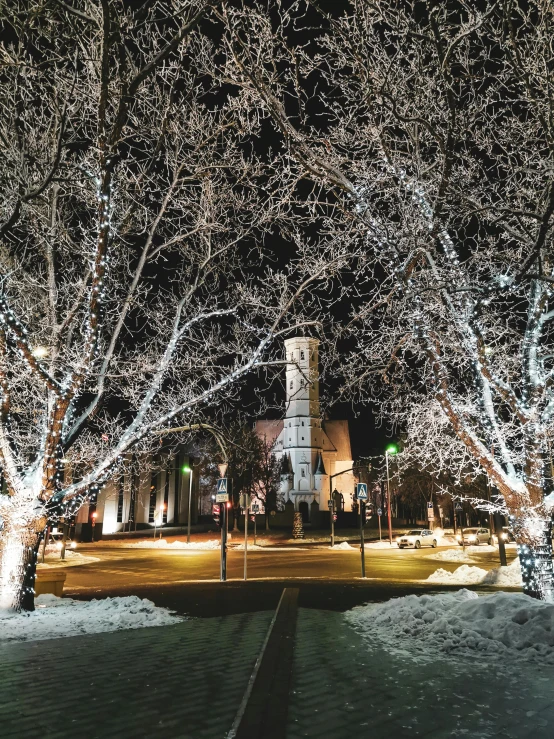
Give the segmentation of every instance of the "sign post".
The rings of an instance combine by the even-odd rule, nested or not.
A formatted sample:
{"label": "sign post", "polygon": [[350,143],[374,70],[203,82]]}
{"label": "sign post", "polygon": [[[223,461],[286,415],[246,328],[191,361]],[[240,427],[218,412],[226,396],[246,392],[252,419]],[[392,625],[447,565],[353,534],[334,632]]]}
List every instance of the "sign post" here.
{"label": "sign post", "polygon": [[357,483],[356,488],[356,496],[359,503],[359,514],[360,536],[361,569],[361,577],[365,579],[365,553],[364,532],[365,510],[365,504],[368,499],[367,484],[365,483]]}
{"label": "sign post", "polygon": [[244,512],[244,574],[243,579],[247,581],[247,548],[248,526],[248,520],[249,510],[251,503],[251,497],[247,494],[241,494],[240,499],[240,505]]}
{"label": "sign post", "polygon": [[227,477],[222,477],[217,481],[216,502],[220,504],[221,532],[220,574],[220,581],[226,581],[227,547],[227,508],[226,504],[228,500]]}
{"label": "sign post", "polygon": [[333,547],[335,539],[334,520],[334,500],[332,496],[328,501],[328,505],[330,513],[331,533],[331,547]]}
{"label": "sign post", "polygon": [[257,530],[257,515],[259,512],[259,505],[258,503],[254,503],[251,508],[253,516],[254,530],[254,545],[256,545],[257,541],[256,542]]}
{"label": "sign post", "polygon": [[379,531],[379,540],[382,541],[382,531],[381,522],[382,510],[383,509],[379,508],[377,510],[378,517]]}
{"label": "sign post", "polygon": [[433,502],[428,500],[427,505],[427,518],[430,525],[429,529],[430,528],[432,528],[431,523],[435,524],[434,523],[434,513]]}
{"label": "sign post", "polygon": [[[462,516],[460,516],[460,530],[461,534],[462,546],[465,553],[465,546],[464,533]],[[461,512],[463,511],[463,507],[458,501],[455,505],[454,510],[454,521],[456,524],[456,512]]]}

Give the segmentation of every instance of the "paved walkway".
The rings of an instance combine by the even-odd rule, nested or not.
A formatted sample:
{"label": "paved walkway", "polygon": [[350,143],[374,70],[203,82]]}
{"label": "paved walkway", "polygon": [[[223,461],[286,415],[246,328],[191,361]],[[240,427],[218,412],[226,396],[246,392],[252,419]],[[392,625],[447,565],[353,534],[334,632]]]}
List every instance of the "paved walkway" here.
{"label": "paved walkway", "polygon": [[223,739],[232,724],[273,614],[266,611],[218,618],[188,620],[179,625],[18,644],[0,643],[0,736],[4,739],[16,739],[61,737],[75,739],[156,737],[190,739]]}
{"label": "paved walkway", "polygon": [[[214,618],[191,619],[178,625],[21,644],[0,643],[0,736],[4,739],[96,737],[126,739],[161,737],[165,739],[225,739],[233,724],[275,612],[265,611]],[[377,645],[370,644],[347,624],[343,614],[331,611],[300,608],[297,613],[296,634],[292,656],[293,669],[285,739],[315,738],[324,739],[411,737],[482,739],[497,737],[504,739],[551,739],[554,735],[554,668],[543,669],[527,665],[488,664],[485,656],[466,659],[445,657],[429,663],[387,654]],[[276,683],[266,696],[272,711],[287,707]],[[265,659],[287,651],[282,646],[272,652],[270,643]],[[275,627],[275,638],[288,638],[287,632]]]}
{"label": "paved walkway", "polygon": [[552,739],[554,735],[554,668],[540,668],[527,664],[518,665],[488,664],[486,655],[468,659],[446,656],[430,663],[392,656],[364,639],[345,622],[343,613],[300,609],[298,616],[292,687],[288,713],[289,719],[287,738],[348,739],[355,737],[382,739],[419,736],[434,739],[457,737],[476,739],[499,737],[506,739]]}

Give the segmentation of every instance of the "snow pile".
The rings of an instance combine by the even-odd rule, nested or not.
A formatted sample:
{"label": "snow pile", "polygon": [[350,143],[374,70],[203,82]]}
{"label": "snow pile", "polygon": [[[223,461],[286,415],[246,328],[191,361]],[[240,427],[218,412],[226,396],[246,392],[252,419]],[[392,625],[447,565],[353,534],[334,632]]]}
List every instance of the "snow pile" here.
{"label": "snow pile", "polygon": [[[254,544],[249,542],[247,546],[247,551],[254,550],[259,550],[264,548],[264,547],[258,544],[254,545]],[[244,542],[241,543],[236,545],[233,545],[233,550],[239,550],[244,551],[245,547]]]}
{"label": "snow pile", "polygon": [[387,540],[377,541],[365,542],[365,548],[385,549],[389,549],[394,548],[398,549],[398,547],[396,539],[393,540],[393,544],[391,545],[388,539]]}
{"label": "snow pile", "polygon": [[466,656],[487,655],[487,659],[511,657],[514,662],[521,659],[554,665],[554,605],[539,601],[519,593],[499,593],[481,596],[464,589],[454,593],[418,596],[411,595],[382,603],[358,607],[344,615],[347,621],[375,644],[379,644],[394,652],[416,657],[433,659],[441,652],[454,653]]}
{"label": "snow pile", "polygon": [[39,561],[38,568],[64,568],[87,564],[94,562],[100,561],[98,557],[83,555],[78,552],[71,550],[66,550],[64,561],[60,557],[59,549],[55,554],[56,555],[49,557],[47,552],[45,564]]}
{"label": "snow pile", "polygon": [[146,627],[171,625],[180,622],[183,618],[175,615],[165,608],[156,607],[151,601],[134,596],[107,598],[102,600],[82,601],[66,598],[59,598],[53,595],[40,595],[35,600],[36,611],[29,613],[17,613],[0,611],[0,641],[31,641]]}
{"label": "snow pile", "polygon": [[163,549],[167,548],[176,549],[192,549],[215,550],[220,548],[220,540],[212,540],[186,543],[188,542],[178,541],[169,542],[165,539],[156,539],[149,541],[142,541],[126,544],[130,548],[155,549]]}
{"label": "snow pile", "polygon": [[463,585],[478,584],[483,584],[501,587],[521,587],[522,583],[520,566],[518,557],[509,566],[495,568],[488,571],[479,567],[464,565],[457,568],[453,573],[440,568],[433,573],[428,577],[427,582],[443,584],[459,584]]}
{"label": "snow pile", "polygon": [[339,544],[338,544],[333,545],[335,546],[329,547],[329,549],[336,550],[350,550],[355,549],[346,541],[344,541]]}
{"label": "snow pile", "polygon": [[439,552],[433,554],[427,555],[427,558],[437,560],[449,562],[469,562],[473,560],[466,551],[465,553],[462,548],[458,549],[450,549]]}
{"label": "snow pile", "polygon": [[456,569],[453,573],[441,568],[438,569],[427,578],[427,582],[443,584],[463,584],[467,585],[483,583],[484,577],[489,573],[484,569],[464,564]]}

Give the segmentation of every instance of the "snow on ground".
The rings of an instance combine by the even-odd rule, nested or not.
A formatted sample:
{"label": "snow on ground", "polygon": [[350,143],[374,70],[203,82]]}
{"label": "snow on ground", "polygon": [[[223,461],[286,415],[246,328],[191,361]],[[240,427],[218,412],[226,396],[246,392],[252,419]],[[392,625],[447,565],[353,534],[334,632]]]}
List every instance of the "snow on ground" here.
{"label": "snow on ground", "polygon": [[39,570],[43,568],[47,569],[54,568],[64,568],[87,564],[99,561],[99,558],[92,556],[80,554],[80,553],[73,550],[66,550],[65,556],[65,560],[60,560],[60,553],[57,548],[54,552],[50,553],[47,549],[45,563],[39,563],[38,566]]}
{"label": "snow on ground", "polygon": [[350,550],[355,549],[346,541],[344,541],[339,544],[335,544],[334,546],[327,547],[330,549],[335,550]]}
{"label": "snow on ground", "polygon": [[0,641],[31,641],[146,627],[171,625],[180,622],[183,618],[172,613],[168,609],[157,607],[151,601],[134,596],[108,598],[100,600],[80,601],[68,598],[59,598],[53,595],[40,595],[35,600],[36,611],[17,613],[0,611]]}
{"label": "snow on ground", "polygon": [[[474,554],[494,553],[498,554],[498,548],[493,546],[486,545],[484,546],[466,546],[465,550],[461,547],[446,550],[428,555],[427,556],[428,559],[432,559],[451,562],[474,562]],[[509,551],[515,548],[515,544],[506,545]]]}
{"label": "snow on ground", "polygon": [[554,665],[554,605],[542,602],[520,593],[497,593],[483,596],[463,589],[458,592],[418,596],[414,595],[393,599],[383,603],[357,607],[345,614],[346,620],[372,642],[394,653],[431,662],[440,652],[490,659],[512,659],[515,665],[519,660],[528,660],[544,664]]}
{"label": "snow on ground", "polygon": [[518,557],[509,566],[495,568],[487,571],[481,568],[464,564],[452,572],[447,571],[442,568],[438,569],[427,578],[427,582],[443,584],[458,584],[462,585],[477,584],[484,584],[502,587],[521,587],[522,583],[521,575],[521,571]]}
{"label": "snow on ground", "polygon": [[167,548],[176,549],[190,549],[215,550],[220,548],[220,541],[218,540],[197,541],[197,542],[192,541],[189,543],[182,541],[178,541],[169,542],[165,539],[156,539],[154,540],[149,540],[132,543],[126,543],[126,546],[130,548],[155,549],[163,549]]}

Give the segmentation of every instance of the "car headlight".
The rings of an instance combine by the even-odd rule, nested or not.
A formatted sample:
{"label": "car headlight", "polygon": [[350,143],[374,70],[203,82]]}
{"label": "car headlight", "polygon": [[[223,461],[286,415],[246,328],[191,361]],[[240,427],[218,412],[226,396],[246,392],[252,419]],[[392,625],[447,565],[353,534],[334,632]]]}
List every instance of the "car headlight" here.
{"label": "car headlight", "polygon": [[501,536],[503,540],[507,540],[509,537],[507,533],[502,533],[502,535]]}
{"label": "car headlight", "polygon": [[474,535],[470,535],[469,537],[468,535],[468,540],[470,541],[474,541],[476,540],[476,536]]}
{"label": "car headlight", "polygon": [[62,543],[63,542],[60,541],[56,542],[56,547],[59,549],[63,548],[62,547]]}
{"label": "car headlight", "polygon": [[70,545],[71,548],[75,548],[77,547],[77,543],[72,541]]}

